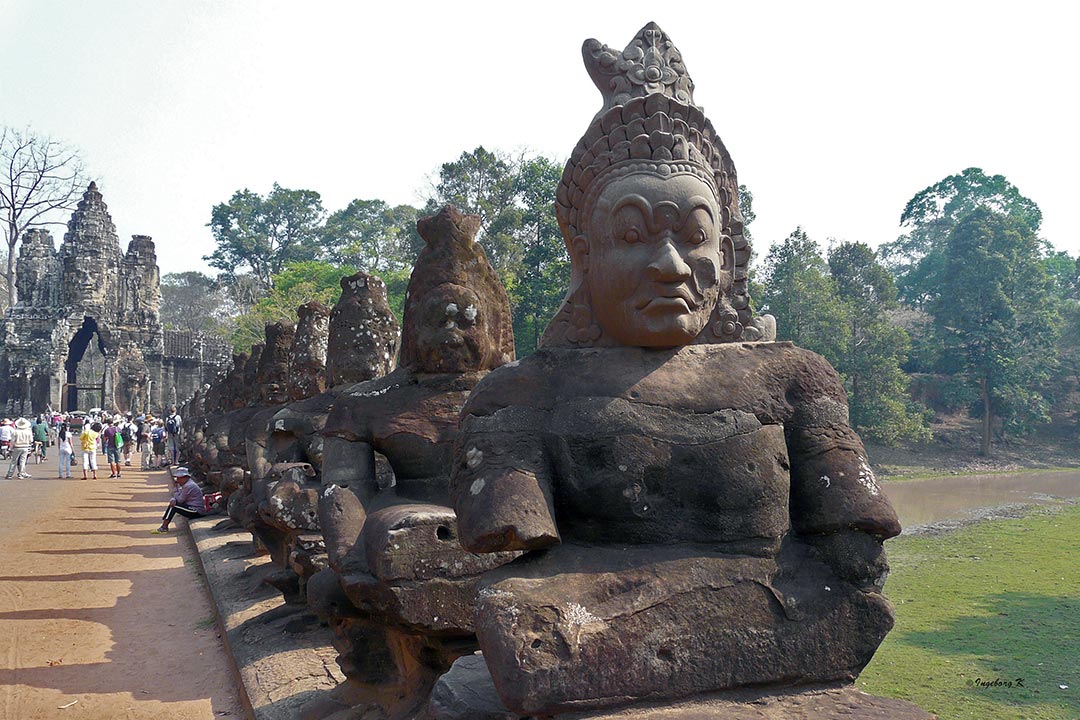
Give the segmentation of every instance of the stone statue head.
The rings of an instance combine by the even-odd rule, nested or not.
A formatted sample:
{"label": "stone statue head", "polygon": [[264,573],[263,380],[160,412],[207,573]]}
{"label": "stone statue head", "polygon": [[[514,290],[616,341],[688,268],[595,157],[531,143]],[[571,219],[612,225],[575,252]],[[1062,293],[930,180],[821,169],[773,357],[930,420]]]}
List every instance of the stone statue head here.
{"label": "stone statue head", "polygon": [[750,253],[739,208],[736,172],[728,152],[692,96],[693,86],[677,49],[655,23],[649,23],[621,53],[590,39],[582,46],[586,66],[605,102],[570,157],[557,192],[556,212],[572,261],[571,284],[564,304],[545,332],[543,345],[674,347],[689,344],[762,339],[752,322],[746,274]]}
{"label": "stone statue head", "polygon": [[515,354],[511,316],[506,292],[482,249],[474,240],[480,217],[463,213],[447,205],[438,214],[418,220],[417,228],[425,243],[411,275],[404,311],[400,365],[415,372],[434,373],[457,373],[493,369],[514,360]]}

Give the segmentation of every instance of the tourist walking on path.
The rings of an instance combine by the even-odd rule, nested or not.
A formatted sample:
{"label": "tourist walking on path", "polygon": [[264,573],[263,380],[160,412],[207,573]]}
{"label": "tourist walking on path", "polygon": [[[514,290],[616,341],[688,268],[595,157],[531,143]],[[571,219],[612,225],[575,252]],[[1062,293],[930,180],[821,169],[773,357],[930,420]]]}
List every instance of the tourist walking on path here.
{"label": "tourist walking on path", "polygon": [[4,418],[0,425],[0,457],[6,459],[10,457],[11,453],[11,443],[13,436],[14,428],[11,419]]}
{"label": "tourist walking on path", "polygon": [[167,449],[168,459],[171,464],[175,465],[179,463],[180,455],[179,447],[180,441],[180,435],[182,428],[182,418],[177,414],[175,406],[171,406],[164,425],[167,435]]}
{"label": "tourist walking on path", "polygon": [[59,462],[58,477],[63,479],[66,478],[71,478],[71,470],[73,451],[72,441],[68,425],[67,423],[61,423],[57,432],[57,442]]}
{"label": "tourist walking on path", "polygon": [[100,423],[95,422],[91,424],[84,424],[82,432],[80,436],[80,443],[82,455],[83,479],[86,480],[88,470],[92,471],[94,480],[97,480],[96,472],[97,468],[97,447],[98,435],[101,431],[101,427]]}
{"label": "tourist walking on path", "polygon": [[119,430],[123,439],[122,453],[125,467],[131,466],[131,455],[136,446],[137,436],[136,426],[132,420],[132,416],[129,412],[126,417],[119,426]]}
{"label": "tourist walking on path", "polygon": [[136,424],[138,436],[138,449],[141,454],[141,470],[150,470],[151,446],[150,433],[152,425],[152,419],[146,416],[141,415],[136,418]]}
{"label": "tourist walking on path", "polygon": [[191,476],[189,470],[185,467],[178,467],[173,472],[173,480],[176,487],[174,494],[163,516],[161,526],[151,533],[156,534],[161,534],[169,532],[169,525],[175,514],[180,514],[188,518],[202,517],[205,508],[203,493],[201,489]]}
{"label": "tourist walking on path", "polygon": [[154,420],[154,425],[151,431],[151,436],[154,459],[154,468],[160,468],[165,465],[165,444],[166,432],[161,419]]}
{"label": "tourist walking on path", "polygon": [[46,459],[46,450],[49,440],[48,426],[45,422],[44,417],[39,415],[32,426],[34,449],[36,460],[39,463]]}
{"label": "tourist walking on path", "polygon": [[120,477],[121,454],[123,441],[119,426],[120,417],[114,416],[109,422],[108,426],[103,432],[101,436],[102,443],[110,470],[110,478]]}
{"label": "tourist walking on path", "polygon": [[25,472],[26,460],[33,444],[33,436],[31,430],[31,423],[26,418],[20,417],[15,421],[12,442],[13,451],[6,478],[11,479],[17,471],[19,478],[28,478],[31,476]]}

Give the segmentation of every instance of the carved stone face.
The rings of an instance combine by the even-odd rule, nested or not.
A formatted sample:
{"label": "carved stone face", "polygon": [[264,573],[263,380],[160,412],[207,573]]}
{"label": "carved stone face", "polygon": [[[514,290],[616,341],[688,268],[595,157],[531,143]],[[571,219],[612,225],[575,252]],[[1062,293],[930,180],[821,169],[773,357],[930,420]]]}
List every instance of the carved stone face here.
{"label": "carved stone face", "polygon": [[417,336],[417,346],[420,362],[416,369],[422,372],[465,372],[482,368],[491,352],[492,342],[488,336],[484,309],[478,295],[470,288],[450,283],[446,283],[431,290],[418,309]]}
{"label": "carved stone face", "polygon": [[702,180],[688,173],[665,177],[655,173],[638,173],[613,180],[602,190],[589,217],[589,237],[574,243],[575,262],[583,262],[594,318],[606,334],[622,345],[648,347],[674,347],[691,343],[708,322],[726,276],[722,278],[721,215],[711,187]]}

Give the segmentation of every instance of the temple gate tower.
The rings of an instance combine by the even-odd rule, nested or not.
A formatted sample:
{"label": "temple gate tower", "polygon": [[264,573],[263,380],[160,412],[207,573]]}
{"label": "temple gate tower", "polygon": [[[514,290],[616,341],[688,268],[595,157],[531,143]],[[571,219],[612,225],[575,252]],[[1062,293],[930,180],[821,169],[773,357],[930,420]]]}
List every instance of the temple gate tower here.
{"label": "temple gate tower", "polygon": [[23,237],[19,252],[16,281],[17,303],[6,313],[0,367],[0,402],[8,415],[102,407],[108,411],[160,412],[169,398],[187,398],[219,372],[230,355],[225,340],[188,332],[163,330],[159,317],[160,277],[154,244],[150,236],[134,235],[123,253],[110,213],[95,183],[91,182],[70,221],[58,252],[48,231],[30,230]]}

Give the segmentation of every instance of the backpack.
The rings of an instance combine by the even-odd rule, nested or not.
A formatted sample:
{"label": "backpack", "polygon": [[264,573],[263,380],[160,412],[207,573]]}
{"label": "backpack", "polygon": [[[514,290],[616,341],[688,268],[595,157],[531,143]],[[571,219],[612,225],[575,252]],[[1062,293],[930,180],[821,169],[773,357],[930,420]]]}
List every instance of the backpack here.
{"label": "backpack", "polygon": [[121,430],[121,434],[125,443],[129,443],[133,442],[135,435],[135,428],[131,423],[127,423],[123,425]]}
{"label": "backpack", "polygon": [[179,419],[175,414],[167,418],[165,422],[165,428],[169,434],[176,435],[179,431]]}

